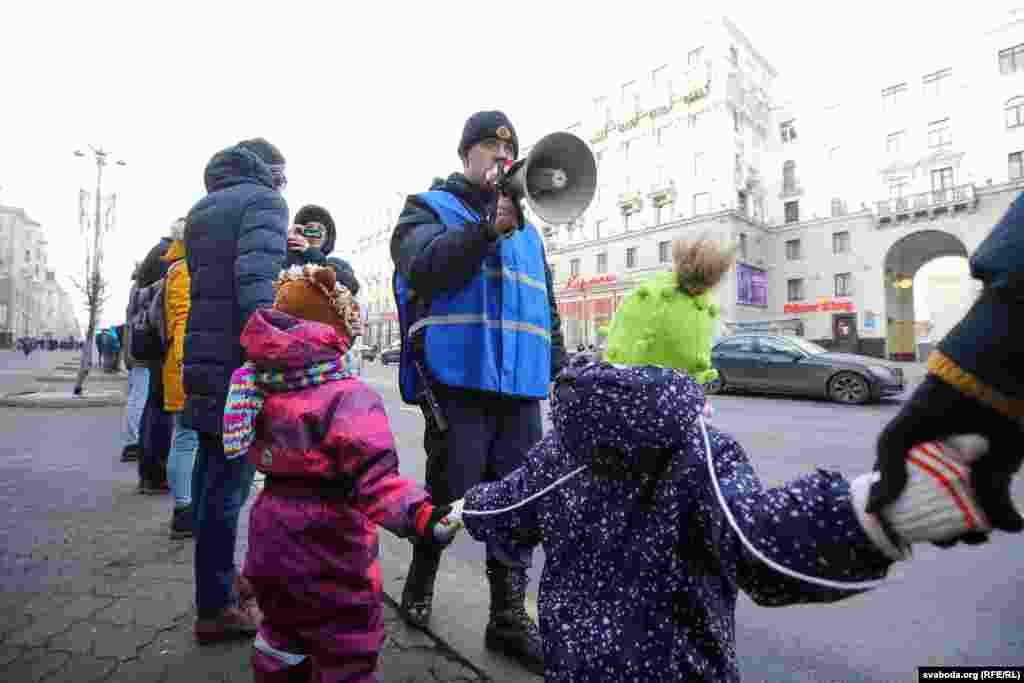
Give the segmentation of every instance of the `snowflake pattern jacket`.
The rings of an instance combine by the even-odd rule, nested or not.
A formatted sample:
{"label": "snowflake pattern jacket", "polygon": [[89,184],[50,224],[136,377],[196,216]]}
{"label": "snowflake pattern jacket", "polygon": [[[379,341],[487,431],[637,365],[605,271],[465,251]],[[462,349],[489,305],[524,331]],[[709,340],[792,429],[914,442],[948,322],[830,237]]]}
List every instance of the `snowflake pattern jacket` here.
{"label": "snowflake pattern jacket", "polygon": [[[521,502],[583,465],[587,469],[541,496],[505,514],[463,517],[473,538],[515,544],[543,544],[546,556],[538,606],[545,651],[546,681],[738,681],[734,618],[738,590],[765,606],[837,601],[859,592],[821,587],[784,576],[757,559],[740,541],[720,508],[709,474],[698,418],[706,401],[701,388],[685,374],[662,368],[621,368],[601,363],[570,367],[558,378],[553,405],[554,428],[528,455],[526,464],[502,480],[478,485],[465,496],[465,510],[496,510]],[[835,581],[852,582],[882,578],[890,564],[865,535],[855,516],[847,479],[820,469],[778,488],[764,488],[739,444],[728,435],[708,426],[712,459],[722,493],[745,536],[767,557],[798,572]]]}

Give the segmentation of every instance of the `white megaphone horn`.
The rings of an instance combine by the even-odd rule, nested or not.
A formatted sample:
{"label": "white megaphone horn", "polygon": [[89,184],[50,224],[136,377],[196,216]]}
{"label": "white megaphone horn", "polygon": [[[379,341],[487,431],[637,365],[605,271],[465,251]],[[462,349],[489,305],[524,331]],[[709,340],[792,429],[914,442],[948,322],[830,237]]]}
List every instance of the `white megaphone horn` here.
{"label": "white megaphone horn", "polygon": [[596,160],[585,142],[575,135],[565,132],[555,132],[544,137],[535,144],[527,157],[514,163],[499,183],[500,190],[518,199],[524,198],[532,211],[544,221],[551,224],[563,224],[570,223],[583,214],[593,199],[596,191],[597,171]]}

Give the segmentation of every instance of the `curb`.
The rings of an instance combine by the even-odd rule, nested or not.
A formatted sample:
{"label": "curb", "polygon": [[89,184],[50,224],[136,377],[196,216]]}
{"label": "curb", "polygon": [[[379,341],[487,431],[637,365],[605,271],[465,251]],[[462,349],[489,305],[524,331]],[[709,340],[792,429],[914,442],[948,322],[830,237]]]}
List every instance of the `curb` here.
{"label": "curb", "polygon": [[79,408],[125,406],[128,398],[124,392],[117,390],[107,390],[98,392],[86,393],[80,397],[74,397],[70,393],[29,391],[17,392],[0,396],[0,406],[7,407],[50,408]]}
{"label": "curb", "polygon": [[[90,372],[87,378],[86,383],[95,381],[104,382],[127,382],[129,375],[119,373],[115,374],[99,373]],[[77,379],[77,374],[56,373],[48,375],[38,375],[33,378],[37,381],[44,382],[75,382]]]}

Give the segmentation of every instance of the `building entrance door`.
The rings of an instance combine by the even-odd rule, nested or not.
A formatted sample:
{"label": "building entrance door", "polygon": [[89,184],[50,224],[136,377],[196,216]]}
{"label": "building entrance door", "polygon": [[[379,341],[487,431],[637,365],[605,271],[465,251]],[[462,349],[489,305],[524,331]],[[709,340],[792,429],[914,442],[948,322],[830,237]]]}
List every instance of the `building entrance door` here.
{"label": "building entrance door", "polygon": [[847,353],[856,353],[858,350],[858,341],[856,319],[856,314],[837,314],[833,316],[833,337],[835,344],[836,351]]}

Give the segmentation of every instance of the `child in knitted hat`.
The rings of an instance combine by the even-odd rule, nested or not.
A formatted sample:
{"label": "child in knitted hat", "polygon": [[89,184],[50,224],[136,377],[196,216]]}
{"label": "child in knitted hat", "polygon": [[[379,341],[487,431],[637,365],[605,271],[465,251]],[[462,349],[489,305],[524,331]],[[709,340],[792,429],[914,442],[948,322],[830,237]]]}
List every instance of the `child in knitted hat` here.
{"label": "child in knitted hat", "polygon": [[990,526],[973,499],[968,466],[985,449],[984,439],[961,437],[956,443],[923,445],[907,455],[910,483],[898,501],[877,518],[864,512],[871,474],[849,481],[838,473],[818,470],[776,488],[764,488],[741,446],[731,436],[705,424],[703,383],[714,377],[709,355],[719,312],[710,293],[733,264],[733,252],[708,239],[674,244],[674,272],[656,276],[632,292],[617,311],[611,327],[607,362],[570,365],[555,381],[551,431],[529,453],[525,464],[506,478],[472,487],[450,516],[479,541],[543,545],[546,556],[538,603],[547,681],[736,681],[735,608],[739,590],[766,606],[837,601],[876,585],[894,561],[905,559],[911,543],[949,539],[970,528],[986,531]]}
{"label": "child in knitted hat", "polygon": [[249,530],[249,547],[244,569],[263,617],[252,658],[256,681],[374,680],[378,654],[384,639],[377,528],[380,524],[398,536],[416,536],[442,543],[450,542],[452,533],[438,524],[451,507],[433,507],[426,492],[400,477],[396,447],[380,395],[353,375],[345,357],[350,342],[352,299],[349,290],[338,284],[332,268],[306,264],[283,271],[275,285],[277,293],[273,308],[255,311],[240,337],[249,362],[234,373],[225,413],[223,434],[226,457],[247,457],[266,477],[265,485],[252,507]]}

